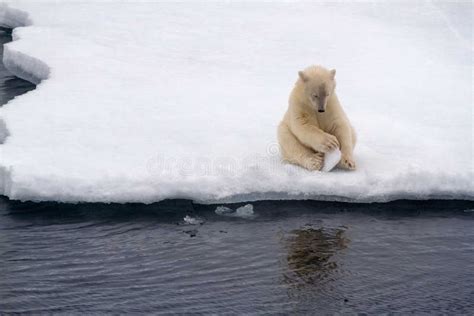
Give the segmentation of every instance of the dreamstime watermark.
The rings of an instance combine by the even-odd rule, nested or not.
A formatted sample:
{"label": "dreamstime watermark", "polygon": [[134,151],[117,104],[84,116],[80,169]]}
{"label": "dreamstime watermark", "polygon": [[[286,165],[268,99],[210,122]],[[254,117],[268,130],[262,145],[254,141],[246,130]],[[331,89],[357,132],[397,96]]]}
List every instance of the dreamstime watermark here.
{"label": "dreamstime watermark", "polygon": [[273,173],[281,170],[282,162],[278,143],[272,142],[266,146],[265,151],[260,154],[237,156],[217,156],[213,157],[205,156],[185,156],[179,157],[167,156],[158,154],[147,161],[146,168],[151,175],[158,177],[168,176],[191,177],[219,177],[223,176],[228,177],[233,177],[245,175],[256,176],[263,174]]}

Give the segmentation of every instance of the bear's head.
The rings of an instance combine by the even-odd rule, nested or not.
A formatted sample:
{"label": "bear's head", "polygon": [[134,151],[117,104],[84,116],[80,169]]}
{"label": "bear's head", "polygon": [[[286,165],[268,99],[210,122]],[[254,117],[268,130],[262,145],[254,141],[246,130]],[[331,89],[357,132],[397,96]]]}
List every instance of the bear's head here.
{"label": "bear's head", "polygon": [[303,70],[298,72],[300,82],[304,85],[304,94],[312,107],[319,112],[325,112],[327,106],[328,100],[334,92],[336,84],[335,79],[336,69],[328,70],[320,66],[311,66]]}

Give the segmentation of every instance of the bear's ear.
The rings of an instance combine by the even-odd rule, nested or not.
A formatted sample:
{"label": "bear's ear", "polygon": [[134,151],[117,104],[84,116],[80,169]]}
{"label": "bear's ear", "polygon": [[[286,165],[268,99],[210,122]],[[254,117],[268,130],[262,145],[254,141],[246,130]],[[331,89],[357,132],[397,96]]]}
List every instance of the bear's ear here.
{"label": "bear's ear", "polygon": [[298,74],[300,78],[303,82],[307,82],[309,79],[306,74],[302,71],[299,71]]}
{"label": "bear's ear", "polygon": [[332,79],[336,78],[335,77],[336,71],[337,70],[334,69],[330,70],[330,74]]}

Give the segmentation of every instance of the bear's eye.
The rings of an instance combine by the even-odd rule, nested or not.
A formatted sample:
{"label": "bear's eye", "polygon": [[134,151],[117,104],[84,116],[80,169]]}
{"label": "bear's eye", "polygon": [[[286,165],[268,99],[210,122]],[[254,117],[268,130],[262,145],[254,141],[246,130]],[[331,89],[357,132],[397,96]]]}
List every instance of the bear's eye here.
{"label": "bear's eye", "polygon": [[314,99],[315,98],[319,98],[319,96],[315,94],[313,94]]}

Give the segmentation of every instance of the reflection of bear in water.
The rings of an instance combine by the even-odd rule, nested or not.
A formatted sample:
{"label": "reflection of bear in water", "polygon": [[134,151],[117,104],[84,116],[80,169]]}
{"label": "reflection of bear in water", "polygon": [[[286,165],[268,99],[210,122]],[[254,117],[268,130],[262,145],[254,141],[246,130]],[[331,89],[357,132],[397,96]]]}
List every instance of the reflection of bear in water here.
{"label": "reflection of bear in water", "polygon": [[287,239],[288,243],[288,253],[287,260],[289,269],[293,273],[293,277],[289,276],[292,280],[295,276],[299,281],[303,281],[306,283],[310,283],[327,278],[330,272],[337,268],[337,262],[329,260],[337,251],[345,249],[349,240],[344,237],[344,229],[339,228],[335,229],[322,229],[305,228],[292,231],[292,236]]}

